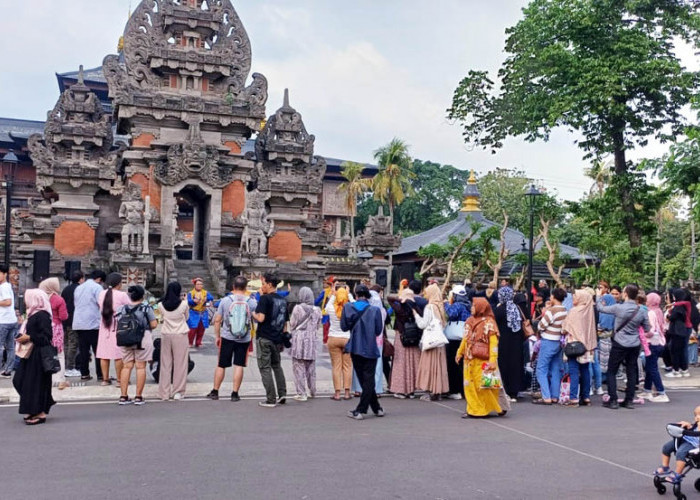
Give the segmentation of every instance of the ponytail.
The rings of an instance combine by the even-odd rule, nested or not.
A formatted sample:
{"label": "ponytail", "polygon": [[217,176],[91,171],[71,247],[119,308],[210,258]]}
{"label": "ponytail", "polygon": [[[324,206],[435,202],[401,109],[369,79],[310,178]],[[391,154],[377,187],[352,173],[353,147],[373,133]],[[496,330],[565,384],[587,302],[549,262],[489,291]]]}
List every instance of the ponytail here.
{"label": "ponytail", "polygon": [[122,282],[122,275],[118,273],[112,273],[108,275],[105,283],[108,287],[103,303],[101,315],[103,323],[106,328],[111,328],[113,323],[114,313],[115,313],[113,305],[113,288],[119,286]]}

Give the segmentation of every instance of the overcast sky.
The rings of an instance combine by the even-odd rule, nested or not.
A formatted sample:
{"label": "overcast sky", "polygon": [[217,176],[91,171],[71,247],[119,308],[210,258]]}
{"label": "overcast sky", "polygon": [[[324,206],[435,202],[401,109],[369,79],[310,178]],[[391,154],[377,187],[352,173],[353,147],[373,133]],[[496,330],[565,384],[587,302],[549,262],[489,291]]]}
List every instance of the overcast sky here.
{"label": "overcast sky", "polygon": [[[530,144],[510,139],[498,154],[468,149],[462,141],[460,129],[445,119],[454,89],[470,68],[495,71],[503,60],[504,30],[519,20],[525,0],[355,0],[348,2],[325,0],[232,0],[250,36],[253,52],[253,71],[263,73],[269,81],[268,115],[280,107],[284,88],[290,88],[291,104],[302,113],[308,131],[316,135],[316,154],[370,163],[373,151],[396,136],[410,143],[412,156],[483,173],[497,167],[520,168],[566,199],[578,199],[591,184],[583,175],[585,163],[571,136],[563,131],[554,133],[550,142]],[[0,16],[3,20],[0,41],[0,116],[43,120],[59,95],[54,73],[99,66],[105,54],[115,53],[118,40],[125,26],[130,2],[135,7],[139,0],[0,0]]]}

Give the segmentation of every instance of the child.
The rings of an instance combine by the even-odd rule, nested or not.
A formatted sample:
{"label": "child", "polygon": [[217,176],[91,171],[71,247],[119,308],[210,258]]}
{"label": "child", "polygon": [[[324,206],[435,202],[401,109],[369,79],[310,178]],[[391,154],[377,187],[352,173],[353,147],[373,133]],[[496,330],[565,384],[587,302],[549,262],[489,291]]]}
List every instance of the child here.
{"label": "child", "polygon": [[[700,438],[696,436],[684,436],[680,438],[673,438],[662,447],[662,466],[655,471],[655,475],[665,477],[665,481],[672,483],[679,483],[682,479],[680,475],[685,467],[685,460],[689,452],[700,445]],[[684,421],[678,422],[679,426],[687,430],[696,431],[700,422],[700,405],[694,409],[694,423]],[[675,451],[676,459],[676,463],[675,472],[670,470],[670,455]]]}

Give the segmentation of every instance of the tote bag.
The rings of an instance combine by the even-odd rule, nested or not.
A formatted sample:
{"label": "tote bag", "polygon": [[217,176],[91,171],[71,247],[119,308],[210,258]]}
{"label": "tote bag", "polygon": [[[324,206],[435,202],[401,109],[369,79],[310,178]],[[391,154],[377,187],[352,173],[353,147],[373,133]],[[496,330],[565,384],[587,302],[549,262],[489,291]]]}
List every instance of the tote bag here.
{"label": "tote bag", "polygon": [[441,324],[438,318],[433,315],[428,326],[423,332],[420,344],[421,351],[426,351],[446,345],[448,341],[445,335]]}

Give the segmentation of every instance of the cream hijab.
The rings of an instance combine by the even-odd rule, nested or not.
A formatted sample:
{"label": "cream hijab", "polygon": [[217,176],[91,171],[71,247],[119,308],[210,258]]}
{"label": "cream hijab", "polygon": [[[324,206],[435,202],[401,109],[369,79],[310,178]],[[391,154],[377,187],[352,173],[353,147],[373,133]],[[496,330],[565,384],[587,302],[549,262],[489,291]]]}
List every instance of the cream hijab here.
{"label": "cream hijab", "polygon": [[588,351],[595,349],[597,346],[597,335],[595,319],[595,314],[593,306],[593,298],[590,293],[582,290],[577,290],[574,295],[574,306],[569,312],[563,324],[563,330],[569,334],[568,342],[577,341],[582,342]]}

